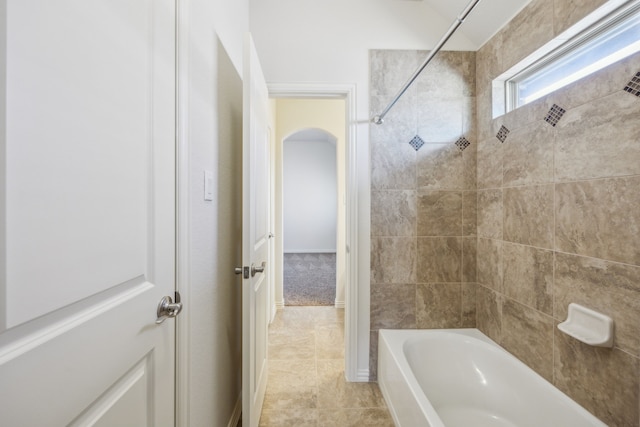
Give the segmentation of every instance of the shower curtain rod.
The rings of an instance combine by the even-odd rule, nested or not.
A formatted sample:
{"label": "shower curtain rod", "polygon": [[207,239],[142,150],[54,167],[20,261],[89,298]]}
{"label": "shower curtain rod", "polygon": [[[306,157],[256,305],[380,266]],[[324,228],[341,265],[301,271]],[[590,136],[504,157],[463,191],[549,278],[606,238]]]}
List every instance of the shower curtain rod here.
{"label": "shower curtain rod", "polygon": [[416,79],[433,58],[435,56],[463,22],[476,5],[481,1],[479,0],[471,0],[471,1],[457,18],[437,44],[422,64],[413,74],[384,110],[378,115],[374,116],[371,120],[375,124],[379,125],[383,123],[385,117],[389,111],[397,102]]}

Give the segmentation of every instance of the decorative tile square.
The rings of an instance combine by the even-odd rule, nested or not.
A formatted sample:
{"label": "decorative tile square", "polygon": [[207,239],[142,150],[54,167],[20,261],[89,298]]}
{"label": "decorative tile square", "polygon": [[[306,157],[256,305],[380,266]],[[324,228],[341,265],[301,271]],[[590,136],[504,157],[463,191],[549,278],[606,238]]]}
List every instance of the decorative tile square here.
{"label": "decorative tile square", "polygon": [[626,91],[632,94],[640,97],[640,72],[638,72],[631,80],[624,89]]}
{"label": "decorative tile square", "polygon": [[425,143],[420,136],[416,135],[409,143],[417,152]]}
{"label": "decorative tile square", "polygon": [[544,120],[548,123],[555,127],[564,114],[567,111],[556,104],[553,104],[552,108],[549,111],[547,115]]}
{"label": "decorative tile square", "polygon": [[510,132],[510,130],[503,125],[498,132],[496,136],[498,140],[500,140],[503,144],[506,139],[508,135]]}
{"label": "decorative tile square", "polygon": [[470,144],[470,142],[464,137],[460,137],[455,143],[458,147],[460,151],[464,151]]}

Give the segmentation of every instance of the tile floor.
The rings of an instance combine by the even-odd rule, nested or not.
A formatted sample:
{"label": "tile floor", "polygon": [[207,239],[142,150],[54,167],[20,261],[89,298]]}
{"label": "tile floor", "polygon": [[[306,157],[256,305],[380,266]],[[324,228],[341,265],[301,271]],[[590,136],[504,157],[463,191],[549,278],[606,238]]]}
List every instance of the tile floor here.
{"label": "tile floor", "polygon": [[324,427],[373,426],[394,426],[382,396],[376,383],[347,383],[344,378],[344,310],[331,307],[286,307],[279,311],[270,327],[269,340],[269,379],[260,422],[261,427],[310,426]]}

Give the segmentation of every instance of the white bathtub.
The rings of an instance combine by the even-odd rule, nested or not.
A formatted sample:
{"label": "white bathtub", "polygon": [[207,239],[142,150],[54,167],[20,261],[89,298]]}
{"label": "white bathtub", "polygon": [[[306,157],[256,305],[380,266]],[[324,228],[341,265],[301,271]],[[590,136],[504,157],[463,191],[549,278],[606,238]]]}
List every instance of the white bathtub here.
{"label": "white bathtub", "polygon": [[397,427],[576,427],[607,426],[524,364],[476,329],[452,329],[448,330],[380,330],[378,356],[378,383]]}

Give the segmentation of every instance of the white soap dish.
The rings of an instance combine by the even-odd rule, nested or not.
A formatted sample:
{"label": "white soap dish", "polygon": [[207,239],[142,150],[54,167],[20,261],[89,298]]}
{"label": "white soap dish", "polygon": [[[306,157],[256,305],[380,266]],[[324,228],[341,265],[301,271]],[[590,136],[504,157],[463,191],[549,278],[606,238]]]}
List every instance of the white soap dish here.
{"label": "white soap dish", "polygon": [[610,317],[590,309],[574,303],[570,303],[568,309],[568,316],[566,321],[558,324],[558,328],[563,332],[589,345],[603,347],[613,347],[613,321]]}

